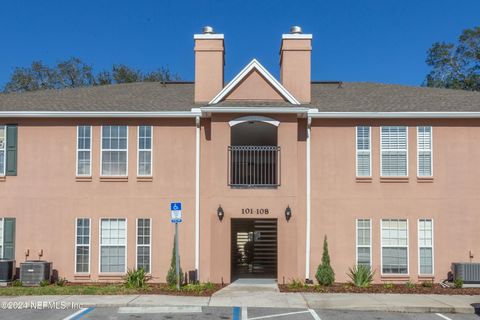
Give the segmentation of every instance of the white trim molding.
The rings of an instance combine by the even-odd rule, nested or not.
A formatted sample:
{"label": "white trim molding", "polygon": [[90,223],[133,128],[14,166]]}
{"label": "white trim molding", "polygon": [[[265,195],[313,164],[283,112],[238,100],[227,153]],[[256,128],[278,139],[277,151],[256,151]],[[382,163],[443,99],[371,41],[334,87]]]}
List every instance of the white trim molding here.
{"label": "white trim molding", "polygon": [[220,40],[224,39],[224,34],[219,34],[211,33],[209,34],[194,34],[194,39],[199,39],[216,40]]}
{"label": "white trim molding", "polygon": [[232,127],[239,124],[247,122],[260,122],[267,123],[274,126],[278,127],[280,123],[280,121],[268,117],[262,116],[243,116],[230,121],[229,122],[229,126]]}
{"label": "white trim molding", "polygon": [[152,112],[148,111],[144,112],[138,112],[98,111],[89,111],[85,112],[81,111],[0,111],[0,118],[165,118],[187,118],[200,116],[198,108],[194,108],[190,111],[158,111]]}
{"label": "white trim molding", "polygon": [[277,80],[254,58],[250,63],[245,66],[217,95],[208,103],[209,105],[216,104],[223,100],[232,90],[234,90],[239,83],[250,74],[251,71],[254,70],[258,71],[267,81],[271,85],[290,103],[296,105],[300,105],[299,101]]}
{"label": "white trim molding", "polygon": [[357,119],[368,118],[372,119],[385,118],[401,118],[405,119],[410,118],[438,118],[480,118],[480,112],[322,112],[318,110],[312,109],[308,111],[309,116],[316,118],[342,118]]}
{"label": "white trim molding", "polygon": [[305,278],[310,280],[310,268],[311,234],[311,140],[311,119],[312,118],[308,117],[307,122],[306,150],[306,253]]}

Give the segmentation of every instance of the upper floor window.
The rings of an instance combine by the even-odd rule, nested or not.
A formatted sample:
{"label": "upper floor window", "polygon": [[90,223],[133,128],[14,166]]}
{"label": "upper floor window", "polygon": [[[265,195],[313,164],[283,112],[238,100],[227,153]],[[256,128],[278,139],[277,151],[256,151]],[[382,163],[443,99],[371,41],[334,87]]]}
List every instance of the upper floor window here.
{"label": "upper floor window", "polygon": [[368,126],[358,126],[356,129],[356,175],[359,177],[367,177],[371,176],[371,128]]}
{"label": "upper floor window", "polygon": [[407,126],[385,126],[381,128],[381,176],[394,176],[392,177],[408,176],[408,141]]}
{"label": "upper floor window", "polygon": [[77,129],[77,176],[91,176],[91,149],[92,147],[91,126],[78,126]]}
{"label": "upper floor window", "polygon": [[138,176],[152,176],[152,126],[138,126],[138,168],[137,172]]}
{"label": "upper floor window", "polygon": [[4,176],[5,175],[6,165],[5,157],[6,151],[6,127],[4,126],[0,126],[0,176]]}
{"label": "upper floor window", "polygon": [[417,129],[417,164],[418,162],[417,175],[420,177],[429,177],[433,175],[433,171],[432,164],[433,160],[432,151],[432,126],[418,126]]}
{"label": "upper floor window", "polygon": [[102,126],[101,160],[101,176],[127,176],[128,160],[128,126],[116,126]]}

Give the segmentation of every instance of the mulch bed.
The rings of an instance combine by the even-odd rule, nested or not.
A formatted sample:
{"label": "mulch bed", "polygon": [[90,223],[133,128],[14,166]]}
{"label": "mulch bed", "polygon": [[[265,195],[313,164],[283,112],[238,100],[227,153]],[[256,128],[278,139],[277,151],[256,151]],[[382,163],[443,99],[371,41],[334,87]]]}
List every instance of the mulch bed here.
{"label": "mulch bed", "polygon": [[386,288],[384,284],[373,284],[366,288],[361,288],[348,284],[335,283],[335,284],[329,287],[314,285],[310,285],[302,287],[294,287],[292,286],[279,284],[279,288],[281,292],[300,292],[323,293],[363,293],[400,294],[429,294],[452,295],[480,295],[480,288],[444,288],[438,284],[434,284],[433,287],[425,287],[421,285],[416,285],[412,288],[408,288],[405,284],[395,284],[391,285],[391,288]]}

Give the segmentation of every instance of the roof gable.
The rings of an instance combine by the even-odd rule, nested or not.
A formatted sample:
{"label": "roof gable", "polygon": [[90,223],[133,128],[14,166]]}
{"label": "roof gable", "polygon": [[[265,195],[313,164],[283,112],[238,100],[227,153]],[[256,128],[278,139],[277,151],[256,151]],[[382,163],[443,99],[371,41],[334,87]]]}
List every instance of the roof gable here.
{"label": "roof gable", "polygon": [[292,104],[298,105],[300,104],[293,95],[286,90],[256,59],[254,59],[231,80],[209,103],[210,105],[218,103],[224,100],[284,100]]}

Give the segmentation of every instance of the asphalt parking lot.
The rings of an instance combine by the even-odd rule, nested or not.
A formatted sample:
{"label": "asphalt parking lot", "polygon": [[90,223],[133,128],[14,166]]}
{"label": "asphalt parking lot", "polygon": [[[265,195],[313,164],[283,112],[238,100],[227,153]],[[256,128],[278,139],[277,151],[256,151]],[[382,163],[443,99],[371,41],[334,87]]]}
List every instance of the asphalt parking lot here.
{"label": "asphalt parking lot", "polygon": [[291,320],[380,320],[384,319],[419,320],[480,320],[480,316],[469,314],[456,314],[416,313],[379,312],[357,311],[348,311],[277,308],[196,307],[144,307],[84,308],[77,310],[68,309],[64,310],[36,310],[32,309],[18,310],[0,310],[0,319],[9,319],[16,320],[25,319],[46,320],[59,319],[74,320],[85,319],[132,320],[163,319],[174,320],[178,319],[197,320],[218,319],[225,320],[229,319],[236,320],[286,319]]}

